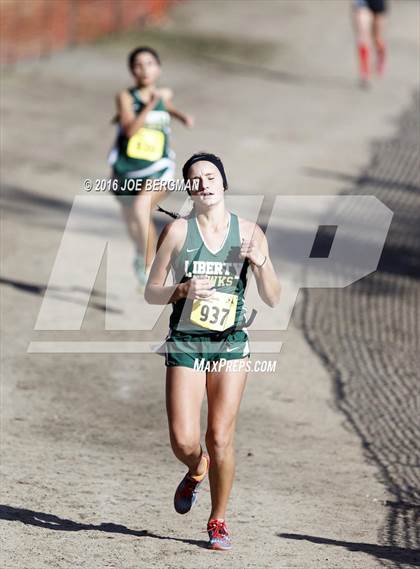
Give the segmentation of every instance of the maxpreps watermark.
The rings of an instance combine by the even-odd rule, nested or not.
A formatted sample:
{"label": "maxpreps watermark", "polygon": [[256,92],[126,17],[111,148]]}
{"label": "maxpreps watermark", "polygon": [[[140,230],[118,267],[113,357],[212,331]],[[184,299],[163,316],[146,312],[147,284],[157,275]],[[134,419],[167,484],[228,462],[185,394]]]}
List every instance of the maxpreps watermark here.
{"label": "maxpreps watermark", "polygon": [[[40,338],[31,342],[28,351],[32,353],[153,353],[155,340],[152,333],[167,306],[149,304],[137,291],[135,278],[131,271],[132,251],[128,246],[124,228],[120,226],[117,204],[110,192],[102,191],[99,184],[99,191],[75,196],[34,328],[37,331],[55,331],[51,338]],[[276,195],[273,202],[265,233],[270,247],[270,256],[282,287],[280,302],[274,309],[264,303],[251,279],[245,299],[248,310],[256,309],[259,315],[252,324],[252,333],[286,330],[300,291],[305,288],[344,288],[374,272],[377,268],[393,215],[388,207],[373,196],[290,196]],[[244,195],[234,194],[230,206],[237,215],[254,221],[258,217],[264,198],[262,194]],[[227,257],[229,276],[216,264],[195,264],[194,251],[189,251],[193,254],[186,271],[204,272],[214,279],[235,278],[237,271],[234,259]],[[86,340],[82,330],[84,320],[88,307],[104,313],[104,329],[98,330],[98,338]],[[251,338],[253,354],[279,354],[282,343],[273,335],[266,339]],[[146,334],[141,341],[115,337],[115,331],[141,331]],[[105,284],[103,290],[95,290],[95,283],[103,263],[106,263]],[[189,206],[189,198],[178,208],[179,213]],[[112,331],[112,336],[104,338],[102,333]],[[81,331],[80,337],[75,337],[74,331]],[[65,336],[67,331],[73,331],[71,337]]]}
{"label": "maxpreps watermark", "polygon": [[244,359],[238,359],[228,360],[225,358],[215,361],[209,361],[204,358],[196,358],[194,361],[194,370],[204,372],[213,372],[217,373],[224,372],[238,372],[243,371],[255,373],[259,372],[264,373],[275,373],[277,362],[276,360],[252,360],[248,358]]}
{"label": "maxpreps watermark", "polygon": [[83,180],[83,190],[87,192],[106,192],[111,191],[126,192],[153,191],[180,191],[195,192],[199,190],[199,179],[185,181],[180,179],[167,180],[134,178],[126,178],[121,182],[115,178],[87,178]]}

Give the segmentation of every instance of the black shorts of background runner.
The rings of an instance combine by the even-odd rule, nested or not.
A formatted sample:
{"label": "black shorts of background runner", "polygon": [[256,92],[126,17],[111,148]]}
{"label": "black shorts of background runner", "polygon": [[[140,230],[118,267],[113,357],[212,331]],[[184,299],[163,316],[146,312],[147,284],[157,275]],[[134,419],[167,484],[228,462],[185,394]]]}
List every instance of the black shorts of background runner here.
{"label": "black shorts of background runner", "polygon": [[356,7],[363,8],[363,7],[367,8],[372,12],[376,14],[383,13],[387,12],[387,0],[355,0]]}

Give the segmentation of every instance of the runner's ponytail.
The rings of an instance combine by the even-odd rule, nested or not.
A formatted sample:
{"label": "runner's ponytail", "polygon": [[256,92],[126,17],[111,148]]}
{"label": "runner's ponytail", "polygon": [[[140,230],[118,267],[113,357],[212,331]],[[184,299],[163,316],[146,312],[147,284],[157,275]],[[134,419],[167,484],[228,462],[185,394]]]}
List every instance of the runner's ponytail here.
{"label": "runner's ponytail", "polygon": [[165,209],[158,205],[157,206],[157,211],[164,213],[175,219],[179,219],[181,216],[180,214],[172,211],[166,210]]}

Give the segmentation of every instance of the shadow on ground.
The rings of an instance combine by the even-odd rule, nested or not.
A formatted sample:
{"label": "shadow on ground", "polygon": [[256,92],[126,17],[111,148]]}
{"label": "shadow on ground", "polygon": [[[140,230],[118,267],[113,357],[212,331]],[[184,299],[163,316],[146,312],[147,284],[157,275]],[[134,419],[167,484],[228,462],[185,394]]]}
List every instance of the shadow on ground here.
{"label": "shadow on ground", "polygon": [[[86,300],[82,299],[78,299],[71,295],[72,293],[92,297],[105,297],[104,293],[94,290],[91,291],[85,288],[77,286],[68,286],[64,287],[50,286],[34,283],[30,283],[10,278],[0,277],[0,285],[10,286],[22,292],[35,295],[44,296],[47,288],[50,296],[64,302],[68,302],[73,304],[86,305]],[[104,312],[116,313],[121,314],[121,310],[94,300],[89,300],[89,306],[90,308]]]}
{"label": "shadow on ground", "polygon": [[178,541],[184,543],[194,545],[201,548],[207,548],[207,542],[203,540],[194,540],[177,538],[155,534],[146,530],[133,530],[123,525],[114,523],[88,524],[77,522],[65,518],[61,518],[53,514],[13,507],[5,505],[0,505],[0,519],[5,521],[20,522],[24,524],[55,531],[75,532],[82,531],[97,531],[114,534],[121,534],[130,535],[136,537],[147,537],[162,540]]}
{"label": "shadow on ground", "polygon": [[284,533],[280,533],[278,536],[286,539],[307,541],[316,544],[346,548],[348,551],[365,553],[373,556],[379,559],[384,559],[414,566],[420,566],[420,551],[393,546],[386,546],[360,542],[352,542],[332,539],[302,534]]}

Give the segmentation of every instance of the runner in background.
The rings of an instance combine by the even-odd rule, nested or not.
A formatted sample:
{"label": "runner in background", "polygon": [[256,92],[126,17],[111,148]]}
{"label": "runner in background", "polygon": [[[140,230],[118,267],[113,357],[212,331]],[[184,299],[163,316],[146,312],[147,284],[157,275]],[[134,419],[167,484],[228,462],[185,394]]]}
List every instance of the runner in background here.
{"label": "runner in background", "polygon": [[383,36],[383,32],[386,12],[387,8],[387,0],[353,0],[354,11],[354,24],[357,44],[359,67],[359,73],[362,86],[368,87],[371,76],[371,51],[373,46],[376,53],[376,68],[377,74],[381,76],[384,72],[386,53],[386,48]]}
{"label": "runner in background", "polygon": [[[173,178],[175,167],[174,154],[170,147],[170,120],[173,116],[188,127],[193,127],[193,118],[177,110],[172,103],[173,91],[167,88],[157,88],[156,84],[161,74],[161,65],[158,53],[150,47],[138,47],[129,54],[128,65],[135,82],[133,87],[122,90],[116,97],[117,114],[114,121],[118,123],[118,133],[115,145],[109,156],[113,176],[118,182],[117,187],[113,187],[113,191],[120,204],[129,234],[136,248],[133,266],[142,289],[145,285],[149,270],[154,258],[157,240],[156,229],[152,219],[152,212],[157,203],[165,197],[167,191],[164,182]],[[160,180],[160,185],[156,184],[155,191],[145,191],[144,182],[149,179]]]}

